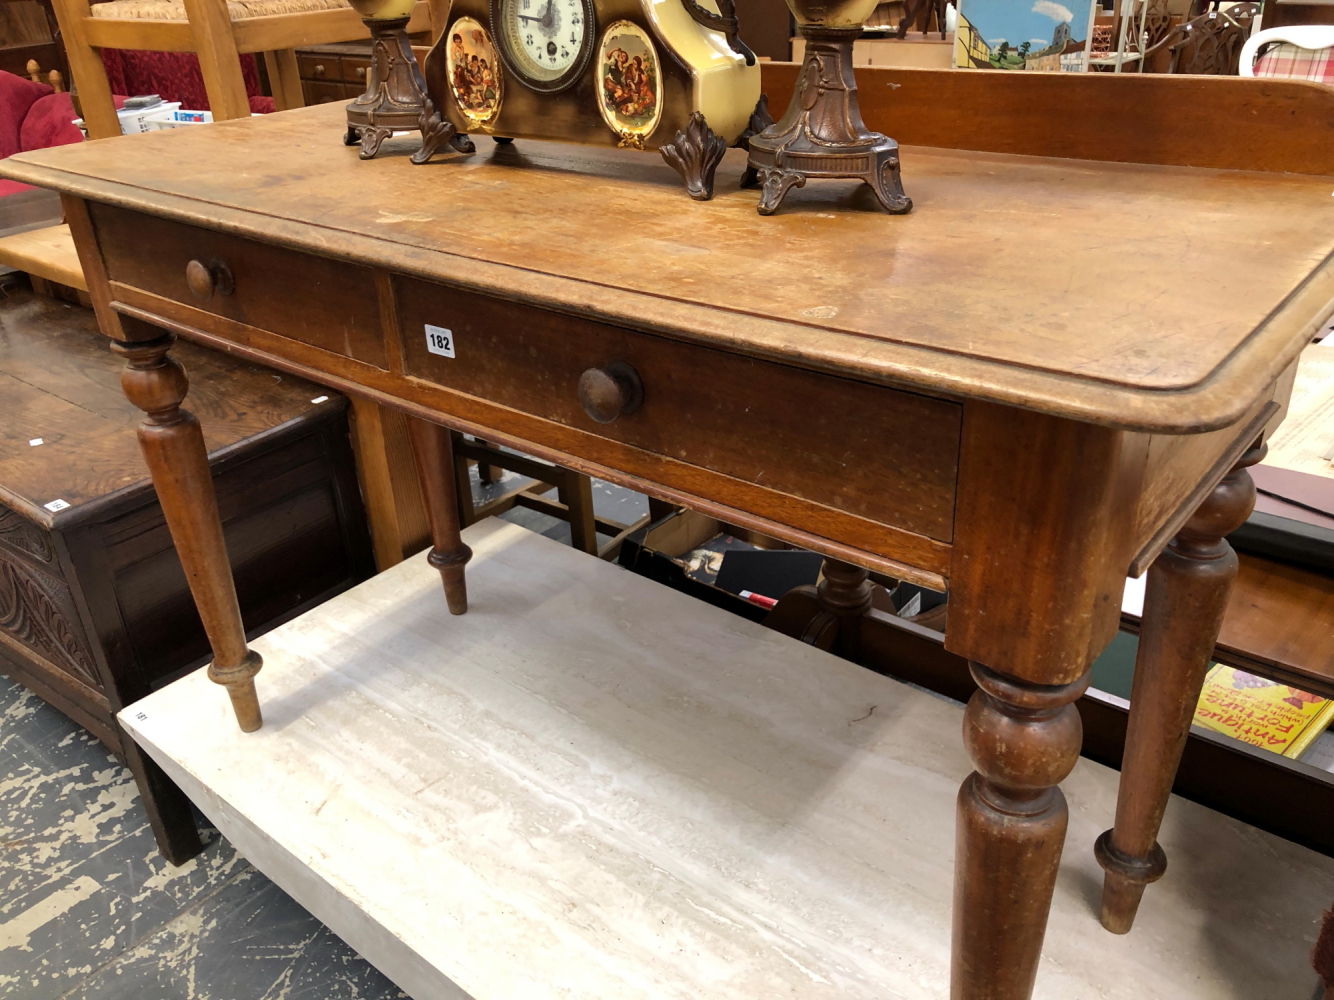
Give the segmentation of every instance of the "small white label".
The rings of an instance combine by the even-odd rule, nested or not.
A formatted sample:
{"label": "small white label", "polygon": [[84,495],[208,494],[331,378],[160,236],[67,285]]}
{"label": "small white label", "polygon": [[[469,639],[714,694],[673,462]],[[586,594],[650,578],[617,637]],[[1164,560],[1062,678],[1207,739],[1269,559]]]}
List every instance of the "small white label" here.
{"label": "small white label", "polygon": [[45,509],[51,512],[59,512],[72,506],[63,499],[57,499],[43,505]]}
{"label": "small white label", "polygon": [[427,324],[425,330],[427,348],[430,353],[449,358],[455,358],[455,348],[452,330]]}
{"label": "small white label", "polygon": [[44,438],[35,438],[28,441],[29,445],[34,447],[39,446],[44,444]]}
{"label": "small white label", "polygon": [[320,404],[328,401],[329,397],[326,395],[322,395],[312,399],[311,402],[313,404]]}

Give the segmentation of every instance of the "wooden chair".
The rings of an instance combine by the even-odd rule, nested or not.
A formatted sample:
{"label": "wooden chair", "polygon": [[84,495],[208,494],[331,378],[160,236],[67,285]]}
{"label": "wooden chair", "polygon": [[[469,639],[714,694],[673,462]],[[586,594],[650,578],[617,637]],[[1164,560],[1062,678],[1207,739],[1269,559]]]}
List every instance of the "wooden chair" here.
{"label": "wooden chair", "polygon": [[[597,516],[594,511],[591,478],[584,474],[496,447],[478,439],[451,432],[460,520],[465,527],[486,517],[498,515],[515,507],[530,509],[570,523],[572,546],[607,560],[614,560],[627,536],[664,511],[658,506],[650,503],[650,514],[629,524]],[[525,480],[480,505],[474,504],[469,471],[469,463],[477,464],[479,477],[484,484],[499,483],[503,470],[519,473]],[[598,532],[610,536],[610,541],[599,545]],[[558,498],[554,500],[545,495],[555,488]]]}
{"label": "wooden chair", "polygon": [[1238,75],[1240,54],[1243,46],[1261,12],[1261,4],[1252,2],[1234,4],[1225,10],[1208,11],[1178,26],[1159,44],[1166,47],[1170,57],[1168,72],[1195,75]]}
{"label": "wooden chair", "polygon": [[[99,49],[105,48],[196,53],[215,121],[245,117],[251,114],[239,62],[241,53],[263,53],[277,110],[304,105],[295,51],[297,47],[367,38],[370,33],[346,0],[115,0],[90,5],[88,0],[53,0],[90,139],[120,135],[120,127]],[[439,5],[441,19],[447,11],[447,0],[418,0],[407,30],[413,33],[431,30],[433,5]]]}

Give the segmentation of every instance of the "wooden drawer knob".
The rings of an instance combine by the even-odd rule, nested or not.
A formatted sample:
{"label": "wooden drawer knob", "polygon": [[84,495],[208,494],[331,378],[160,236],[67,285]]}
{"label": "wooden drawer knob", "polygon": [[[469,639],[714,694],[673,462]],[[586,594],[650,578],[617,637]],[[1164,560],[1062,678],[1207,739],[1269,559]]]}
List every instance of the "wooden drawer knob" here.
{"label": "wooden drawer knob", "polygon": [[216,259],[210,260],[207,264],[197,259],[191,259],[186,266],[186,281],[193,295],[200,301],[206,301],[215,294],[222,296],[230,295],[234,289],[233,276],[226,262]]}
{"label": "wooden drawer knob", "polygon": [[366,72],[366,67],[358,67],[355,72],[356,77],[359,79],[364,79]]}
{"label": "wooden drawer knob", "polygon": [[326,67],[322,64],[315,64],[313,71],[313,75],[317,77],[323,77],[326,73]]}
{"label": "wooden drawer knob", "polygon": [[580,376],[577,392],[580,404],[589,417],[600,423],[611,423],[621,415],[635,412],[643,402],[643,384],[637,371],[627,362],[615,361],[602,368],[590,368]]}

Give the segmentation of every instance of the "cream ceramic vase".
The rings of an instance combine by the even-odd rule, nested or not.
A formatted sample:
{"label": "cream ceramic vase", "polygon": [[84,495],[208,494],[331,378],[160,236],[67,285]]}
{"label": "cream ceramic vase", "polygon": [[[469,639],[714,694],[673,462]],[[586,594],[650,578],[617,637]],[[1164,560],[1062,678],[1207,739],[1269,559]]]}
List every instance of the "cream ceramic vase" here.
{"label": "cream ceramic vase", "polygon": [[416,0],[348,0],[351,5],[365,21],[379,21],[410,17],[415,6]]}

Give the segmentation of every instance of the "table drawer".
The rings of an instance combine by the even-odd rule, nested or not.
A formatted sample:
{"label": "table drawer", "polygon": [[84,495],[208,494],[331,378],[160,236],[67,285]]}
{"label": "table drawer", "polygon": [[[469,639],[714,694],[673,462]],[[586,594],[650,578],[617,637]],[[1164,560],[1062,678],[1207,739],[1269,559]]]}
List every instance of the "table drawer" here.
{"label": "table drawer", "polygon": [[361,91],[357,89],[357,93],[351,93],[355,88],[338,81],[322,82],[303,81],[303,93],[308,104],[319,104],[335,102],[345,102],[354,99]]}
{"label": "table drawer", "polygon": [[[955,403],[742,356],[542,310],[413,279],[396,279],[395,288],[407,375],[754,484],[943,541],[951,539],[962,407]],[[595,422],[581,407],[576,388],[584,372],[614,362],[629,363],[643,381],[642,405],[608,423]],[[428,351],[426,325],[450,329],[452,358]]]}
{"label": "table drawer", "polygon": [[305,80],[318,81],[337,81],[342,79],[341,60],[339,56],[335,55],[300,53],[297,57],[300,77]]}
{"label": "table drawer", "polygon": [[341,60],[341,78],[344,82],[358,85],[364,90],[371,63],[369,58],[345,56]]}
{"label": "table drawer", "polygon": [[[374,278],[370,269],[104,205],[90,204],[90,210],[110,280],[381,368],[387,367]],[[187,264],[221,262],[231,277],[232,290],[224,295],[222,282],[210,298],[198,298],[187,282]]]}

